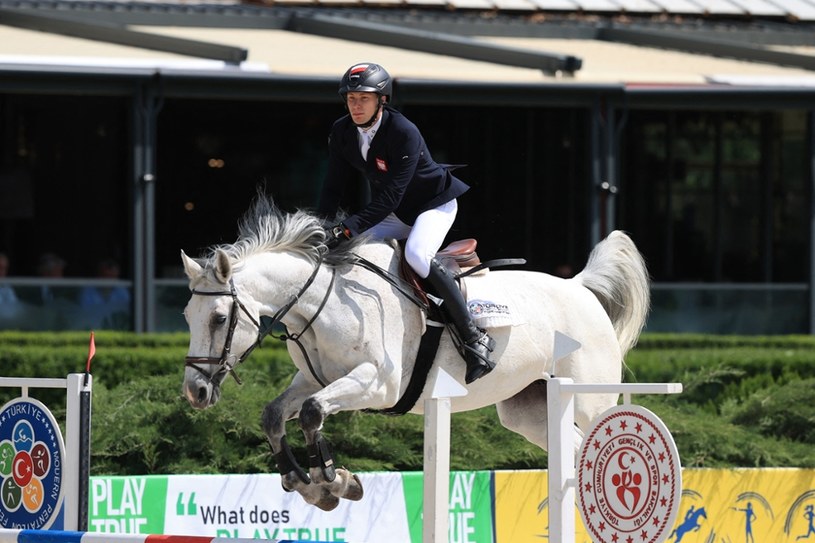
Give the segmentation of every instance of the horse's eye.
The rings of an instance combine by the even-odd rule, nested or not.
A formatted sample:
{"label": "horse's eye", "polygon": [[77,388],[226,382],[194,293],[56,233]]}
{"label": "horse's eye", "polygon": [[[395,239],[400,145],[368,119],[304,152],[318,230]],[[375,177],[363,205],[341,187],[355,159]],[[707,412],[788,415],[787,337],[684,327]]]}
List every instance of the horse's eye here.
{"label": "horse's eye", "polygon": [[218,314],[213,317],[213,323],[219,325],[223,325],[227,320],[227,316],[222,314]]}

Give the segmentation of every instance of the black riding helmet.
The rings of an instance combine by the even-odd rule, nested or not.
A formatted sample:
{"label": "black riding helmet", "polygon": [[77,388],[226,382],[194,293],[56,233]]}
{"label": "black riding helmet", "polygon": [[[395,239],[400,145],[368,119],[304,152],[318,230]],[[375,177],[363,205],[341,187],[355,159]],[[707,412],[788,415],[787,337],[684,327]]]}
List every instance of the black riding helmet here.
{"label": "black riding helmet", "polygon": [[360,63],[349,68],[342,77],[338,91],[347,107],[347,92],[369,92],[379,94],[378,106],[373,116],[364,123],[355,125],[365,130],[375,123],[383,103],[391,98],[392,90],[392,79],[386,70],[380,65],[373,63]]}
{"label": "black riding helmet", "polygon": [[349,68],[342,77],[339,88],[339,93],[345,101],[348,92],[373,92],[385,97],[389,100],[392,93],[392,79],[386,70],[380,65],[373,63],[360,63]]}

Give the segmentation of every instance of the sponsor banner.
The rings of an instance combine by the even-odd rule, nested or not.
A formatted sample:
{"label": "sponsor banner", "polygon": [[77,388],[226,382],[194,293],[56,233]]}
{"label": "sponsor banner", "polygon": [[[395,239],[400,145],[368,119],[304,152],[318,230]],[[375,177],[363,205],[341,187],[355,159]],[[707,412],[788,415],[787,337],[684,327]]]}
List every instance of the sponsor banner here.
{"label": "sponsor banner", "polygon": [[[815,543],[815,470],[793,469],[686,469],[682,471],[683,489],[677,518],[666,540],[671,543],[752,542],[786,543],[795,541]],[[524,471],[520,472],[494,472],[496,532],[498,543],[532,543],[548,539],[548,474],[544,471]],[[590,539],[577,512],[576,543],[591,543]]]}
{"label": "sponsor banner", "polygon": [[[548,471],[494,471],[496,543],[538,543],[549,540],[549,524]],[[577,508],[575,508],[576,543],[591,543],[591,540],[583,525]]]}
{"label": "sponsor banner", "polygon": [[331,512],[325,512],[305,503],[300,494],[284,492],[278,474],[123,477],[94,477],[91,481],[89,530],[94,532],[157,534],[178,534],[239,539],[280,539],[300,541],[362,542],[369,541],[409,541],[401,473],[368,473],[359,475],[366,493],[360,502],[341,501],[339,506]]}
{"label": "sponsor banner", "polygon": [[126,534],[164,534],[165,524],[164,520],[167,497],[168,476],[123,476],[121,477],[92,477],[89,486],[89,519],[88,528],[90,532]]}
{"label": "sponsor banner", "polygon": [[[493,518],[492,472],[488,471],[450,472],[448,538],[448,543],[494,543]],[[423,481],[423,472],[404,472],[403,477],[407,521],[410,527],[410,539],[393,539],[392,541],[409,541],[413,543],[422,543]]]}
{"label": "sponsor banner", "polygon": [[[180,534],[233,539],[308,540],[363,543],[381,541],[421,543],[422,527],[423,474],[419,472],[360,474],[366,494],[360,502],[342,501],[336,510],[327,513],[305,503],[299,494],[283,492],[278,474],[117,477],[92,477],[90,486],[89,527],[90,532],[130,534]],[[667,539],[669,543],[753,542],[815,542],[815,470],[793,469],[686,469],[682,471],[683,487],[678,516]],[[500,471],[451,472],[450,480],[450,543],[538,543],[548,540],[548,474],[544,470]],[[592,542],[576,508],[576,543]]]}
{"label": "sponsor banner", "polygon": [[674,543],[692,543],[714,541],[737,541],[782,543],[789,542],[815,542],[815,470],[789,469],[745,469],[723,470],[689,469],[683,474],[684,484],[678,520],[669,540]]}

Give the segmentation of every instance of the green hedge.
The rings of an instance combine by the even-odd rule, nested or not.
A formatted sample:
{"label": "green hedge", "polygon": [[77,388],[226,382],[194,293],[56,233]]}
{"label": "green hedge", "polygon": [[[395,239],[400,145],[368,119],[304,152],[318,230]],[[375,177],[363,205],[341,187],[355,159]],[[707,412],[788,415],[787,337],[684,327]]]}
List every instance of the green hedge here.
{"label": "green hedge", "polygon": [[[159,375],[182,375],[190,336],[185,333],[157,334],[137,334],[125,332],[103,332],[95,333],[96,354],[93,359],[91,368],[95,383],[111,388],[145,377]],[[55,377],[84,371],[89,349],[89,333],[81,332],[56,333],[52,332],[0,332],[0,366],[3,376],[14,377]],[[262,347],[254,351],[251,358],[252,365],[263,367],[274,373],[290,364],[288,354],[283,344],[273,338],[267,338]]]}
{"label": "green hedge", "polygon": [[[144,334],[98,332],[92,370],[94,377],[94,397],[92,441],[92,470],[93,474],[230,473],[269,471],[275,469],[259,425],[263,406],[285,388],[295,371],[283,344],[270,338],[241,369],[242,387],[228,379],[219,405],[204,411],[194,411],[182,396],[183,360],[187,350],[188,334]],[[703,467],[815,467],[815,338],[808,336],[757,337],[645,334],[627,359],[627,382],[682,382],[685,390],[681,395],[636,397],[636,401],[655,411],[672,430],[684,465]],[[327,421],[325,433],[333,443],[339,462],[354,470],[422,470],[423,426],[421,416],[396,417],[359,412],[338,414]],[[452,416],[452,469],[517,469],[546,467],[546,453],[500,426],[494,407]],[[57,377],[84,370],[89,340],[87,333],[36,333],[0,332],[0,365],[3,376]],[[42,398],[58,415],[60,399],[55,391],[43,391]],[[299,447],[303,444],[295,423],[289,423],[290,442]],[[10,390],[2,398],[15,397]]]}

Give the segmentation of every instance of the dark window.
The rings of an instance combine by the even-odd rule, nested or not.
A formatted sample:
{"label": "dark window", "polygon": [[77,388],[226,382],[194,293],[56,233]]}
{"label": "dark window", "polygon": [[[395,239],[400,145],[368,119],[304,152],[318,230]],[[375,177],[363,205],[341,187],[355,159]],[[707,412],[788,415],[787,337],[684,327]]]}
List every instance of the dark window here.
{"label": "dark window", "polygon": [[455,173],[473,188],[459,199],[459,216],[450,237],[478,237],[479,253],[482,258],[524,257],[528,260],[530,268],[551,273],[567,273],[581,269],[588,254],[589,168],[586,110],[497,107],[412,106],[404,111],[422,130],[435,159],[440,162],[468,165]]}
{"label": "dark window", "polygon": [[5,95],[0,95],[0,125],[2,129],[0,149],[0,249],[11,257],[13,275],[35,275],[39,257],[46,252],[56,253],[66,262],[64,273],[67,277],[96,277],[98,262],[105,257],[115,259],[126,276],[129,268],[129,244],[130,212],[128,181],[130,144],[128,115],[129,107],[126,99],[96,96]]}
{"label": "dark window", "polygon": [[633,231],[648,260],[651,271],[656,281],[781,282],[802,282],[807,280],[808,240],[806,117],[803,112],[768,113],[756,112],[677,112],[637,111],[630,114],[623,139],[622,180],[626,190],[620,204],[620,227]]}
{"label": "dark window", "polygon": [[[477,236],[481,258],[526,257],[535,268],[554,272],[561,263],[578,270],[587,258],[587,219],[589,208],[586,177],[589,164],[585,137],[586,113],[578,110],[537,110],[518,108],[427,106],[416,105],[399,108],[421,129],[436,162],[467,165],[455,172],[473,188],[459,200],[459,215],[448,240]],[[157,201],[158,277],[172,277],[180,274],[179,248],[196,256],[213,244],[234,242],[237,222],[248,206],[258,184],[264,184],[283,209],[316,206],[327,162],[327,137],[332,123],[345,112],[340,104],[320,104],[166,100],[159,115]]]}
{"label": "dark window", "polygon": [[180,274],[179,249],[195,257],[213,244],[234,242],[237,234],[237,223],[250,204],[258,187],[264,187],[282,209],[312,208],[316,206],[327,162],[327,140],[331,125],[344,112],[340,103],[328,105],[185,100],[166,100],[159,116],[157,170],[157,272],[159,277],[171,277]]}

